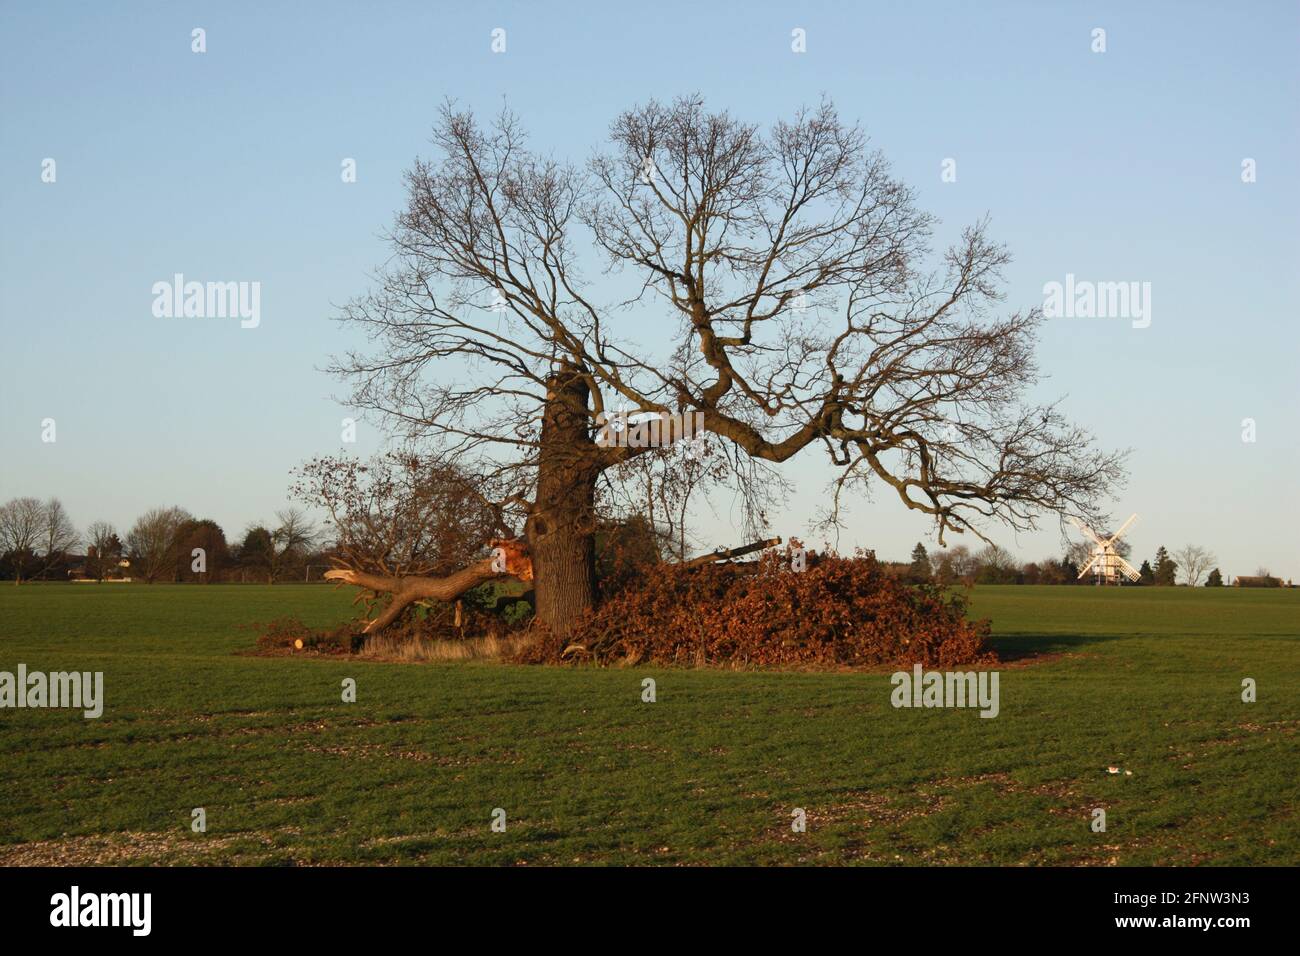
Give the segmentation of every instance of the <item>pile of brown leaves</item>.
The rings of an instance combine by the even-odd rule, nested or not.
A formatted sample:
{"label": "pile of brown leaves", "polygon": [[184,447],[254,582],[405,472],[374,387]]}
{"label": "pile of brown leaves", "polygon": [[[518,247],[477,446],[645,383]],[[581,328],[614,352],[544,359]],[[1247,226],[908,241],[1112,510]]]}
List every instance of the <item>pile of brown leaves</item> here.
{"label": "pile of brown leaves", "polygon": [[996,656],[987,645],[988,622],[967,620],[965,599],[928,586],[912,586],[889,576],[871,555],[808,554],[804,571],[792,570],[789,551],[768,550],[755,562],[706,565],[688,568],[670,564],[646,566],[638,578],[610,596],[565,639],[546,634],[517,654],[515,660],[532,663],[662,664],[695,666],[772,667],[790,666],[823,668],[901,666],[952,667],[996,662]]}

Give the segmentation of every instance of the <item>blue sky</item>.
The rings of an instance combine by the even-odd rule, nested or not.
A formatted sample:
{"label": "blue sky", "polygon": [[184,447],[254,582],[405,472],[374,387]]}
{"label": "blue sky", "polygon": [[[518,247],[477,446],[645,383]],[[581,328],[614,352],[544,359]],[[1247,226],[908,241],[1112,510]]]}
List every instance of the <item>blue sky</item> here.
{"label": "blue sky", "polygon": [[[1049,377],[1033,394],[1057,398],[1108,447],[1132,447],[1130,481],[1112,511],[1143,515],[1130,537],[1139,558],[1193,541],[1212,549],[1227,574],[1251,574],[1259,565],[1297,579],[1297,302],[1300,298],[1300,106],[1300,6],[1294,3],[702,4],[417,3],[218,3],[4,4],[0,5],[0,494],[59,495],[80,525],[106,518],[125,528],[142,509],[173,502],[222,523],[231,537],[284,504],[289,470],[307,456],[339,450],[340,386],[318,370],[352,341],[330,318],[338,304],[363,291],[387,253],[380,236],[403,201],[401,174],[427,145],[437,106],[447,96],[486,113],[508,98],[540,149],[581,161],[600,143],[614,114],[642,100],[696,91],[749,121],[768,122],[829,94],[845,117],[859,120],[941,224],[941,240],[988,213],[992,234],[1016,255],[1005,284],[1008,309],[1040,305],[1044,283],[1066,278],[1152,283],[1152,326],[1137,330],[1125,319],[1057,319],[1045,326],[1038,357]],[[242,330],[236,320],[170,321],[153,317],[151,284],[180,272],[194,278],[261,282],[261,326]],[[932,528],[882,493],[856,507],[840,547],[860,544],[900,559]],[[828,472],[811,452],[786,468],[798,491],[772,530],[798,536],[820,501]],[[1059,532],[1051,521],[1040,534],[993,536],[1026,560],[1059,551]],[[737,543],[725,509],[700,527],[709,544]],[[354,452],[379,448],[380,436],[363,424]],[[340,182],[342,158],[357,159],[358,182]],[[207,53],[191,53],[192,28],[206,29]],[[790,52],[793,28],[807,30],[807,53]],[[491,30],[506,29],[506,53],[491,53]],[[957,182],[941,182],[941,162],[957,159]],[[41,442],[43,418],[56,419],[57,442]],[[1241,182],[1242,159],[1256,160],[1257,182]],[[41,182],[43,159],[57,161],[57,182]],[[1106,53],[1091,52],[1095,27],[1106,29]],[[1242,419],[1255,419],[1258,440],[1242,442]]]}

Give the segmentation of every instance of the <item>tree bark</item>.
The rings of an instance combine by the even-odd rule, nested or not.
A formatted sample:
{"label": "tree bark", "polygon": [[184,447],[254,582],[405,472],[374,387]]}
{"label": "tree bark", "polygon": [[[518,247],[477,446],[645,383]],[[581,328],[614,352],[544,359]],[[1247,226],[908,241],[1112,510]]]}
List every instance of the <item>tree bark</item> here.
{"label": "tree bark", "polygon": [[550,378],[543,415],[538,468],[537,495],[524,528],[535,570],[536,618],[555,634],[567,636],[580,616],[594,606],[596,594],[595,563],[595,488],[600,469],[599,449],[593,440],[588,410],[589,390],[586,380],[571,366],[562,364]]}

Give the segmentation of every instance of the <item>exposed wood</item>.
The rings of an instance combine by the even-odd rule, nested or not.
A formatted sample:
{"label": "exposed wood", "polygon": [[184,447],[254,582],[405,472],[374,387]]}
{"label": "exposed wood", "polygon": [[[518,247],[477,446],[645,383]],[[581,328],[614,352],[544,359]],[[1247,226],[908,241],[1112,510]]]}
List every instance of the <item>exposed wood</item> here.
{"label": "exposed wood", "polygon": [[681,563],[681,567],[688,568],[747,555],[782,543],[782,538],[778,536],[770,539],[758,541],[743,546],[726,549],[719,549],[711,553],[693,558]]}

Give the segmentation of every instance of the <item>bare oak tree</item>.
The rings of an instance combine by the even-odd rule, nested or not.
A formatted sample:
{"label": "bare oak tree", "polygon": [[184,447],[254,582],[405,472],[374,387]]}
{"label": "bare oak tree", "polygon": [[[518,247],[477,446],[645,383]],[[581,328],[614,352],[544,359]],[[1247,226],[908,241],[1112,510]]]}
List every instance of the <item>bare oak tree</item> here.
{"label": "bare oak tree", "polygon": [[30,497],[12,499],[0,508],[0,552],[10,556],[15,572],[15,585],[20,585],[28,569],[34,566],[41,537],[44,512],[44,507],[38,499]]}
{"label": "bare oak tree", "polygon": [[13,499],[0,508],[0,553],[9,554],[15,571],[15,584],[20,584],[24,577],[42,576],[58,565],[79,542],[80,537],[61,501],[53,496],[44,502],[32,497]]}
{"label": "bare oak tree", "polygon": [[344,456],[321,456],[302,465],[292,491],[296,498],[325,511],[332,536],[330,559],[335,567],[392,576],[446,575],[462,567],[483,552],[492,538],[512,536],[514,530],[503,524],[501,514],[486,496],[482,481],[458,469],[408,452],[388,452],[364,461]]}
{"label": "bare oak tree", "polygon": [[113,525],[104,521],[94,521],[87,527],[86,536],[88,548],[87,561],[87,570],[97,581],[101,581],[116,568],[122,557],[122,544]]}
{"label": "bare oak tree", "polygon": [[1189,544],[1173,554],[1179,568],[1183,571],[1188,586],[1197,587],[1201,579],[1218,560],[1213,553],[1199,546]]}
{"label": "bare oak tree", "polygon": [[[845,124],[827,102],[763,130],[690,97],[636,107],[613,120],[606,149],[581,166],[535,154],[513,114],[486,125],[448,104],[434,130],[437,159],[417,162],[407,176],[408,204],[390,233],[393,255],[372,292],[348,304],[340,318],[368,333],[374,349],[339,358],[334,369],[351,381],[351,404],[385,419],[395,433],[436,444],[439,451],[510,487],[500,501],[524,519],[541,622],[562,634],[594,600],[593,556],[597,482],[604,472],[649,449],[599,444],[595,419],[618,405],[668,415],[696,413],[737,464],[738,490],[746,491],[748,465],[776,466],[811,448],[823,451],[830,469],[829,521],[839,520],[845,494],[883,487],[936,522],[939,539],[993,522],[1028,529],[1045,513],[1095,515],[1095,505],[1121,477],[1119,456],[1095,450],[1090,434],[1066,421],[1056,406],[1026,405],[1021,396],[1037,375],[1033,354],[1039,309],[998,314],[1000,272],[1009,256],[977,223],[934,260],[929,245],[933,223],[857,126]],[[656,330],[667,346],[647,348],[629,334],[631,322]],[[595,281],[601,258],[610,278]]]}
{"label": "bare oak tree", "polygon": [[179,557],[180,534],[183,527],[192,517],[187,511],[178,507],[150,509],[138,518],[129,532],[126,540],[132,576],[140,575],[149,584],[165,578],[175,579]]}
{"label": "bare oak tree", "polygon": [[59,498],[50,497],[42,506],[41,533],[41,545],[43,561],[42,575],[66,558],[67,554],[79,544],[80,535]]}
{"label": "bare oak tree", "polygon": [[253,558],[267,571],[267,584],[274,584],[290,566],[304,557],[308,550],[317,542],[318,531],[303,509],[291,507],[276,512],[277,523],[274,529],[264,529],[259,526],[252,527],[246,538],[246,546],[256,544],[257,553],[244,555],[245,559]]}

